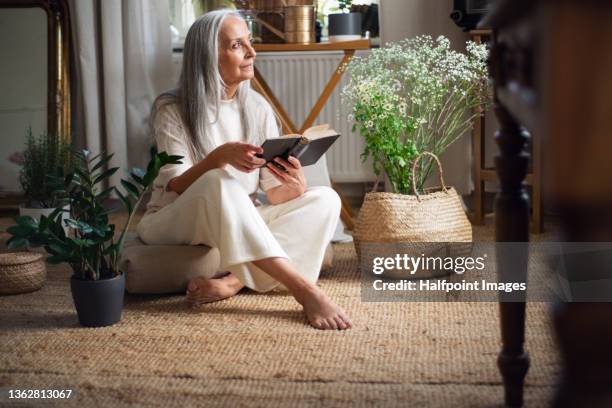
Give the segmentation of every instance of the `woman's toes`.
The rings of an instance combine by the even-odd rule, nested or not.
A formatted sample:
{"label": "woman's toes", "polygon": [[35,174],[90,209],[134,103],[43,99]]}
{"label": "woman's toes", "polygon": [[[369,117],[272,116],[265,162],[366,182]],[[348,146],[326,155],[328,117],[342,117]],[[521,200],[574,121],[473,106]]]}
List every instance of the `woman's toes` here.
{"label": "woman's toes", "polygon": [[191,279],[188,284],[187,291],[189,295],[189,292],[193,293],[197,292],[200,288],[200,286],[206,283],[207,279],[201,277],[198,277]]}
{"label": "woman's toes", "polygon": [[347,329],[348,328],[352,328],[353,326],[352,322],[346,315],[342,314],[340,316],[341,320],[345,323]]}
{"label": "woman's toes", "polygon": [[338,326],[334,318],[333,317],[328,319],[328,325],[331,330],[338,330]]}
{"label": "woman's toes", "polygon": [[339,330],[345,330],[347,327],[346,323],[343,321],[341,317],[337,317],[335,318],[336,324]]}
{"label": "woman's toes", "polygon": [[196,291],[198,287],[196,283],[193,280],[189,282],[187,290],[189,291],[187,292],[194,292]]}
{"label": "woman's toes", "polygon": [[317,319],[311,323],[313,327],[317,329],[324,330],[326,329],[326,321],[323,319]]}
{"label": "woman's toes", "polygon": [[214,300],[214,295],[212,290],[214,285],[212,285],[210,280],[199,277],[191,280],[188,285],[186,294],[186,298],[188,303],[196,305],[202,303],[206,303]]}

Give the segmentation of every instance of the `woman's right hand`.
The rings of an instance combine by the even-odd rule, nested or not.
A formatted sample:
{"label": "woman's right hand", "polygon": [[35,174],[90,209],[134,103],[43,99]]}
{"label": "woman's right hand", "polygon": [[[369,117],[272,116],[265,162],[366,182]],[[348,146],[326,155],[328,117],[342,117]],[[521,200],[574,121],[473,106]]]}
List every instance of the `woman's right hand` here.
{"label": "woman's right hand", "polygon": [[265,164],[265,160],[257,157],[254,155],[263,153],[263,149],[261,147],[242,142],[228,142],[218,147],[212,151],[210,155],[214,155],[218,165],[218,167],[222,167],[227,164],[228,164],[241,171],[249,173],[262,166]]}

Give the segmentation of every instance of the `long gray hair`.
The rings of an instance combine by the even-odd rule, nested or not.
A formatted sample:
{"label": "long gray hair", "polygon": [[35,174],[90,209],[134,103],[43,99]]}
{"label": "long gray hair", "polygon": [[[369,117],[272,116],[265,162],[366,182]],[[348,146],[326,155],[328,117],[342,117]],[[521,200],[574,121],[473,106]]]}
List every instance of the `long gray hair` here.
{"label": "long gray hair", "polygon": [[[165,104],[178,102],[181,115],[188,134],[188,144],[194,161],[198,161],[211,152],[215,147],[211,137],[206,134],[207,125],[218,121],[219,110],[225,87],[219,69],[219,35],[223,22],[230,16],[243,20],[242,16],[235,11],[227,9],[210,11],[197,19],[190,28],[187,34],[184,46],[182,69],[177,89],[161,94],[153,104],[151,118],[155,117],[158,109]],[[250,81],[245,80],[240,83],[236,95],[239,104],[243,127],[247,142],[254,144],[260,141],[262,130],[256,127],[254,104],[250,87]],[[214,117],[209,117],[209,107],[213,107]]]}

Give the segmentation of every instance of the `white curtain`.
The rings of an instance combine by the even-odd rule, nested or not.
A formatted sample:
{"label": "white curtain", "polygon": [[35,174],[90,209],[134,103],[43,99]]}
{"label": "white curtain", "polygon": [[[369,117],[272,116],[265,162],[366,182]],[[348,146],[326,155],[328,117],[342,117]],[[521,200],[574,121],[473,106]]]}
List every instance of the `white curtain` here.
{"label": "white curtain", "polygon": [[152,141],[148,126],[150,107],[156,95],[175,86],[172,82],[172,54],[168,0],[69,0],[73,40],[75,50],[77,102],[75,107],[77,119],[74,138],[79,147],[86,147],[94,153],[105,151],[116,154],[110,164],[121,168],[110,181],[114,185],[118,185],[119,180],[129,168],[146,166]]}

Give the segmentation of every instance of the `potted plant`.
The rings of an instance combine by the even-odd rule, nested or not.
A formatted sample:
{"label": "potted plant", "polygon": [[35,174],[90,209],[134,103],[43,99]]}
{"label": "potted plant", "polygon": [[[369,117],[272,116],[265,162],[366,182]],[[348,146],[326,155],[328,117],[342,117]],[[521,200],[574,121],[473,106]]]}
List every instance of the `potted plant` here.
{"label": "potted plant", "polygon": [[19,178],[24,195],[25,201],[24,205],[19,207],[19,215],[28,215],[38,219],[41,215],[49,215],[57,208],[67,205],[67,197],[57,192],[51,177],[64,177],[73,171],[73,163],[70,144],[62,137],[56,134],[42,134],[38,136],[34,136],[30,127],[27,134],[26,147],[23,152],[15,152],[9,157],[10,161],[21,166]]}
{"label": "potted plant", "polygon": [[421,189],[432,169],[433,160],[417,165],[416,186],[411,184],[411,165],[418,154],[427,151],[438,156],[472,127],[474,119],[490,101],[491,95],[486,64],[488,53],[486,45],[467,41],[466,54],[451,50],[449,40],[441,35],[435,41],[429,36],[421,36],[410,40],[389,44],[383,48],[375,49],[367,56],[353,58],[347,69],[349,80],[342,90],[343,103],[353,107],[348,119],[354,121],[353,132],[358,128],[366,143],[361,159],[373,158],[373,171],[377,176],[386,175],[394,192],[402,194],[410,194],[414,188]]}
{"label": "potted plant", "polygon": [[339,0],[338,13],[330,14],[328,16],[328,37],[330,42],[357,40],[361,38],[362,26],[361,28],[362,16],[360,12],[351,12],[352,0]]}
{"label": "potted plant", "polygon": [[[434,165],[440,165],[436,157],[471,128],[475,117],[490,100],[491,93],[487,77],[487,47],[470,41],[467,45],[465,54],[451,50],[449,40],[442,36],[434,40],[426,35],[372,50],[371,55],[354,58],[348,66],[349,81],[342,91],[343,103],[353,107],[349,118],[354,121],[353,132],[358,128],[365,141],[362,159],[372,158],[374,173],[379,177],[386,176],[393,193],[367,193],[355,230],[356,250],[360,252],[359,241],[377,240],[387,242],[423,241],[428,242],[471,240],[471,227],[462,208],[460,199],[454,189],[446,187],[442,179],[440,195],[425,198],[421,191]],[[449,206],[430,207],[437,199],[446,200]],[[448,208],[448,213],[442,214],[435,208]],[[373,215],[371,222],[367,221],[369,212]],[[430,160],[419,160],[423,155]],[[386,213],[383,207],[393,210]],[[443,219],[448,214],[452,219]]]}
{"label": "potted plant", "polygon": [[[39,221],[28,216],[15,217],[16,224],[7,230],[12,236],[8,242],[9,248],[18,248],[28,244],[35,247],[43,246],[50,255],[46,260],[52,264],[67,262],[72,268],[71,289],[79,320],[82,325],[94,327],[111,325],[121,320],[125,282],[125,277],[119,269],[119,262],[128,228],[143,197],[149,190],[161,167],[167,164],[179,164],[181,156],[170,156],[165,152],[157,153],[150,161],[145,174],[139,169],[133,169],[128,180],[121,180],[124,192],[113,186],[100,191],[103,182],[117,171],[117,167],[103,170],[113,155],[101,154],[91,158],[88,150],[73,153],[76,163],[75,172],[58,181],[56,177],[57,192],[66,195],[70,203],[69,216],[63,223],[73,229],[74,234],[67,236],[62,225],[62,209],[57,209],[48,216],[41,216]],[[128,212],[128,217],[117,237],[115,224],[110,224],[108,216],[112,211],[104,207],[103,203],[114,192]]]}

